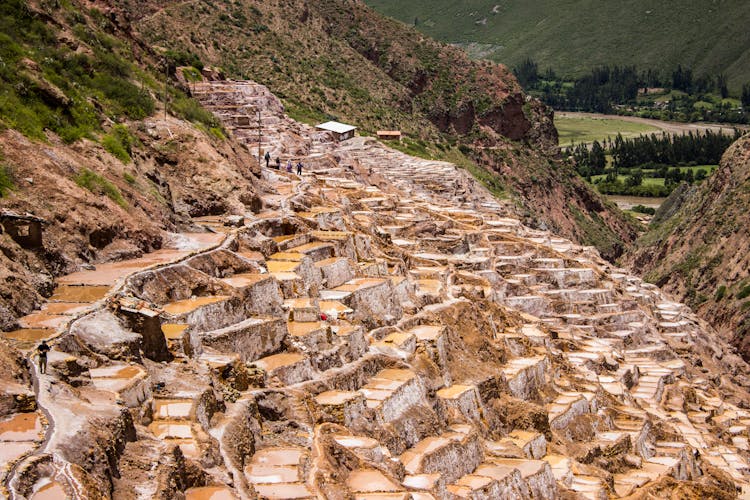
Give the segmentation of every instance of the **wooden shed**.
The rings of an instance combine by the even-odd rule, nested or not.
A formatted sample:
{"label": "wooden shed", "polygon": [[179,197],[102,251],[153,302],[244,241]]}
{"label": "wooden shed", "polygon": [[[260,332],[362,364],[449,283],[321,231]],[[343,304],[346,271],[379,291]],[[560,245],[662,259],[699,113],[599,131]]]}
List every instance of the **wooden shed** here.
{"label": "wooden shed", "polygon": [[397,130],[380,130],[382,131],[377,131],[377,135],[378,139],[383,140],[391,140],[400,141],[402,136],[401,131]]}

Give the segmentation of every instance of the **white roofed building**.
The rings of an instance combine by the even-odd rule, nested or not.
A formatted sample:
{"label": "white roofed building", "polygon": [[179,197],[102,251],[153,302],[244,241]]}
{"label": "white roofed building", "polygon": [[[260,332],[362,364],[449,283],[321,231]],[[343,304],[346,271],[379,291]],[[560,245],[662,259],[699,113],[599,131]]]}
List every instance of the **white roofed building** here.
{"label": "white roofed building", "polygon": [[336,140],[341,141],[349,139],[353,137],[356,127],[351,125],[341,123],[334,121],[329,121],[316,126],[317,129],[323,130],[331,132]]}

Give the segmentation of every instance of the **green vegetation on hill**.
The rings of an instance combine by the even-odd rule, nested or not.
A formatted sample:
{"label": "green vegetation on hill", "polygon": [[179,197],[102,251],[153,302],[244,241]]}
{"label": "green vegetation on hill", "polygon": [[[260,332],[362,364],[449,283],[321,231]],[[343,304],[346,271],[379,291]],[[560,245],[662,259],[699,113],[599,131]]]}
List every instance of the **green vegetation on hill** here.
{"label": "green vegetation on hill", "polygon": [[632,138],[624,138],[619,133],[614,139],[608,138],[601,143],[597,139],[590,145],[580,144],[566,148],[564,154],[574,165],[578,173],[596,186],[598,191],[604,194],[665,197],[681,182],[701,182],[711,173],[723,154],[742,135],[737,130],[733,136],[707,130],[703,133],[690,133],[677,136],[651,134]]}
{"label": "green vegetation on hill", "polygon": [[45,128],[55,132],[66,142],[72,142],[101,128],[102,119],[141,119],[153,112],[155,105],[148,89],[137,83],[139,70],[128,59],[133,57],[128,46],[93,26],[104,17],[95,10],[88,12],[93,18],[87,18],[70,6],[67,13],[73,32],[90,46],[89,50],[77,51],[65,44],[57,44],[57,33],[21,0],[7,0],[0,4],[0,99],[0,125],[16,129],[32,138],[44,139]]}
{"label": "green vegetation on hill", "polygon": [[566,77],[580,76],[599,64],[636,65],[640,68],[670,70],[679,64],[691,68],[698,74],[727,74],[729,89],[738,94],[742,85],[750,81],[750,47],[747,43],[747,27],[750,22],[750,10],[744,0],[727,0],[720,2],[696,2],[687,0],[614,2],[583,0],[564,2],[553,0],[509,0],[502,2],[494,0],[414,0],[407,2],[395,0],[366,0],[367,4],[440,40],[463,45],[475,56],[487,58],[513,66],[530,57],[538,62],[541,68],[551,67],[559,74]]}

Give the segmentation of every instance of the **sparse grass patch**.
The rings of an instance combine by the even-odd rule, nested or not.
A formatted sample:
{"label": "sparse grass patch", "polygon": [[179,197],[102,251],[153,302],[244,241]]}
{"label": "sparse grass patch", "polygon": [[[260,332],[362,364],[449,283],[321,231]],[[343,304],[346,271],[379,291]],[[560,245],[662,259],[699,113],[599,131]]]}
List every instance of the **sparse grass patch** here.
{"label": "sparse grass patch", "polygon": [[315,125],[319,123],[327,121],[327,115],[323,112],[317,109],[313,109],[290,99],[284,99],[285,112],[293,119],[297,121],[311,125]]}
{"label": "sparse grass patch", "polygon": [[717,302],[721,301],[725,296],[726,295],[727,287],[724,285],[720,285],[717,289],[714,299]]}
{"label": "sparse grass patch", "polygon": [[128,172],[124,172],[123,175],[124,180],[129,184],[133,186],[136,182],[136,178],[132,174]]}
{"label": "sparse grass patch", "polygon": [[427,145],[424,141],[417,139],[417,140],[407,137],[403,137],[401,141],[388,144],[390,146],[409,155],[415,156],[420,158],[429,159],[436,159],[428,150]]}
{"label": "sparse grass patch", "polygon": [[132,151],[132,147],[137,143],[137,139],[133,136],[125,125],[118,124],[114,126],[109,134],[105,135],[102,139],[102,144],[106,150],[125,164],[130,163]]}
{"label": "sparse grass patch", "polygon": [[226,135],[224,133],[223,129],[219,127],[211,127],[208,129],[209,133],[215,137],[220,140],[224,140],[226,139]]}
{"label": "sparse grass patch", "polygon": [[180,92],[173,93],[173,100],[170,105],[171,111],[176,115],[186,120],[203,125],[208,129],[213,128],[221,128],[221,123],[213,114],[201,106],[197,100],[186,96]]}
{"label": "sparse grass patch", "polygon": [[186,67],[182,68],[183,75],[187,81],[192,83],[197,82],[201,82],[203,78],[199,70],[191,66],[192,67]]}
{"label": "sparse grass patch", "polygon": [[15,188],[12,177],[8,167],[5,165],[0,165],[0,198],[4,197]]}
{"label": "sparse grass patch", "polygon": [[749,296],[750,296],[750,284],[748,284],[741,288],[739,292],[737,293],[736,298],[739,300],[743,299]]}
{"label": "sparse grass patch", "polygon": [[84,167],[74,178],[74,181],[80,186],[95,194],[104,195],[108,197],[120,206],[124,208],[128,205],[119,190],[114,184],[99,174]]}

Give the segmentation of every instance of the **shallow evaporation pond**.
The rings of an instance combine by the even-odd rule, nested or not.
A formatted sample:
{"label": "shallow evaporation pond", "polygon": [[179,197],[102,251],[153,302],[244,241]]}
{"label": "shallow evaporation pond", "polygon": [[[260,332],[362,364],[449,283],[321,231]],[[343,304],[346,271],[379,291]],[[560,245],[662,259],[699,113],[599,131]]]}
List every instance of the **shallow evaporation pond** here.
{"label": "shallow evaporation pond", "polygon": [[35,344],[43,339],[47,339],[53,336],[56,330],[49,328],[25,328],[9,332],[3,332],[2,337],[7,340],[11,340],[25,344]]}
{"label": "shallow evaporation pond", "polygon": [[220,486],[208,486],[210,487],[190,488],[185,493],[185,500],[236,500],[237,498],[228,488]]}
{"label": "shallow evaporation pond", "polygon": [[42,306],[41,311],[46,314],[53,315],[73,315],[84,311],[90,307],[90,303],[80,302],[48,302]]}
{"label": "shallow evaporation pond", "polygon": [[25,441],[18,442],[0,442],[0,464],[8,464],[15,461],[19,458],[35,449],[37,445],[37,442]]}
{"label": "shallow evaporation pond", "polygon": [[104,285],[85,285],[81,286],[71,285],[61,285],[56,288],[54,293],[49,300],[55,302],[89,303],[101,300],[107,293],[110,289],[110,286]]}
{"label": "shallow evaporation pond", "polygon": [[111,378],[130,379],[135,378],[143,373],[143,371],[140,367],[134,366],[127,366],[122,368],[115,373]]}
{"label": "shallow evaporation pond", "polygon": [[6,420],[0,422],[0,441],[31,441],[37,439],[42,428],[38,413],[19,413]]}
{"label": "shallow evaporation pond", "polygon": [[191,312],[203,306],[218,302],[223,301],[229,298],[229,296],[209,296],[207,297],[198,297],[174,302],[163,306],[163,311],[169,314],[177,315]]}
{"label": "shallow evaporation pond", "polygon": [[175,340],[181,338],[183,332],[187,329],[189,325],[185,324],[170,323],[166,323],[161,325],[161,330],[165,337],[169,340]]}
{"label": "shallow evaporation pond", "polygon": [[50,481],[42,486],[31,495],[30,500],[61,500],[70,498],[61,484],[56,481]]}
{"label": "shallow evaporation pond", "polygon": [[70,320],[69,316],[64,315],[48,314],[44,312],[39,312],[31,314],[19,318],[19,324],[25,328],[40,329],[48,328],[55,329],[64,323]]}

